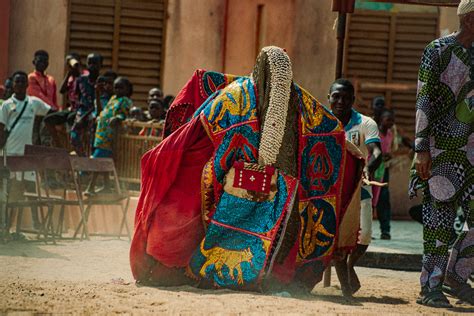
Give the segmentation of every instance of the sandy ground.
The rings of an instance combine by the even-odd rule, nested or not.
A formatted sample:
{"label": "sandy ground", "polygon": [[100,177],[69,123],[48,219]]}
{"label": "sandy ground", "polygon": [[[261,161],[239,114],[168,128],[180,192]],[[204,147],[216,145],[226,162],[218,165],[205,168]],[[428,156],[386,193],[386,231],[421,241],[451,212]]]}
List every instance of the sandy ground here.
{"label": "sandy ground", "polygon": [[123,240],[95,239],[91,241],[61,241],[56,245],[39,242],[11,242],[5,245],[0,245],[0,314],[11,314],[24,315],[40,313],[79,314],[109,314],[114,313],[137,314],[180,314],[185,315],[208,314],[256,314],[260,315],[279,314],[362,314],[366,315],[395,314],[445,314],[474,313],[474,309],[460,304],[450,310],[441,310],[424,307],[415,303],[418,291],[418,273],[362,268],[358,268],[363,287],[352,300],[343,299],[333,274],[333,287],[323,289],[317,285],[312,296],[293,298],[225,290],[201,290],[190,287],[159,288],[137,287],[134,283],[129,269],[128,260],[129,242]]}

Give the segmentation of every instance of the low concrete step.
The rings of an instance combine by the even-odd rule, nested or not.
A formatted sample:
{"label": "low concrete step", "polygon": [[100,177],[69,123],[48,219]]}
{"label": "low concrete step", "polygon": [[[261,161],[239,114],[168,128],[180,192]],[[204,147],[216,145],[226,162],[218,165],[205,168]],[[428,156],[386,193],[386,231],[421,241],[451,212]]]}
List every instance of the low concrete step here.
{"label": "low concrete step", "polygon": [[411,271],[421,271],[422,263],[422,254],[395,253],[379,252],[374,252],[368,251],[364,256],[358,263],[358,266],[374,268],[390,269],[394,270]]}

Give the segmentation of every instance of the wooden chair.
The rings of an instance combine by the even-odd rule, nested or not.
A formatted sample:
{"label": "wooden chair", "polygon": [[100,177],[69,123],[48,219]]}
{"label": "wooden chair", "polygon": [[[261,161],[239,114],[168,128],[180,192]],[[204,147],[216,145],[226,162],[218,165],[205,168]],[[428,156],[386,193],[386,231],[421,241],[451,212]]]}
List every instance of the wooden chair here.
{"label": "wooden chair", "polygon": [[[88,239],[89,235],[87,227],[88,218],[93,205],[117,205],[121,207],[122,218],[117,237],[121,238],[123,229],[125,228],[129,240],[131,240],[130,230],[127,220],[127,215],[130,199],[129,195],[125,192],[121,188],[113,160],[110,158],[90,158],[71,156],[70,159],[74,175],[80,191],[78,197],[86,207],[83,219],[78,225],[74,234],[75,238],[82,228],[81,239],[84,238]],[[109,193],[99,194],[88,197],[83,196],[81,179],[80,175],[86,172],[109,173],[113,174],[114,193]]]}
{"label": "wooden chair", "polygon": [[[78,199],[81,194],[78,182],[74,176],[69,153],[66,149],[42,146],[30,145],[25,145],[25,155],[34,155],[40,157],[46,156],[46,159],[41,163],[43,171],[40,173],[45,194],[44,193],[43,199],[47,199],[52,204],[56,206],[60,206],[60,210],[59,217],[55,233],[59,238],[63,238],[64,219],[65,207],[68,206],[76,206],[79,208],[81,215],[81,223],[84,219],[85,209],[82,199]],[[52,194],[53,188],[50,187],[49,183],[51,172],[57,173],[61,176],[62,186],[59,195]],[[72,188],[77,198],[72,200],[67,194],[68,188]],[[34,199],[36,196],[29,194],[30,199]]]}
{"label": "wooden chair", "polygon": [[[55,242],[54,235],[54,230],[52,222],[53,203],[48,199],[43,196],[41,192],[42,182],[39,174],[45,170],[45,164],[51,161],[51,156],[44,155],[11,156],[7,157],[7,168],[12,172],[21,174],[21,178],[19,183],[24,183],[25,177],[25,172],[35,172],[35,178],[36,193],[33,193],[34,199],[30,198],[29,193],[25,192],[24,188],[10,188],[6,205],[7,210],[10,210],[7,226],[9,231],[14,215],[14,211],[17,210],[17,219],[16,232],[20,233],[22,230],[21,226],[23,210],[28,207],[33,211],[39,210],[41,215],[40,228],[38,235],[39,239],[43,234],[46,241],[50,237],[53,242]],[[47,214],[44,216],[43,208],[47,207]]]}

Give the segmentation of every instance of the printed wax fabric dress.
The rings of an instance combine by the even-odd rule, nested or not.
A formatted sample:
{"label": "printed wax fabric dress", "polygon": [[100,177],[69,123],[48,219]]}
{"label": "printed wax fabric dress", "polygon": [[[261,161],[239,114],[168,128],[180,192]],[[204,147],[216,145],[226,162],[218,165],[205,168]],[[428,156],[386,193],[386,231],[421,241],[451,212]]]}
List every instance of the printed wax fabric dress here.
{"label": "printed wax fabric dress", "polygon": [[[423,188],[423,230],[424,248],[423,265],[420,279],[422,287],[433,289],[442,287],[446,275],[452,280],[464,285],[470,276],[474,262],[474,217],[472,212],[474,208],[474,89],[474,46],[467,50],[458,42],[454,34],[432,41],[425,49],[420,67],[417,100],[415,152],[430,152],[432,161],[431,176],[428,181],[421,181],[415,170],[411,170],[410,195],[416,195],[416,189]],[[449,256],[448,248],[454,236],[453,227],[458,207],[463,210],[468,229],[459,235]]]}
{"label": "printed wax fabric dress", "polygon": [[420,68],[419,76],[416,119],[417,125],[415,144],[415,151],[430,151],[432,159],[432,177],[428,180],[429,191],[432,199],[436,202],[449,203],[461,201],[472,201],[474,197],[474,138],[473,134],[474,118],[474,72],[471,58],[474,53],[474,48],[471,53],[457,41],[455,35],[450,35],[436,40],[429,44],[425,50]]}
{"label": "printed wax fabric dress", "polygon": [[[179,128],[142,159],[142,190],[135,218],[135,231],[130,254],[132,271],[136,279],[144,283],[169,284],[182,284],[184,273],[192,279],[205,280],[216,286],[238,289],[258,289],[270,275],[283,282],[300,281],[310,289],[318,282],[336,247],[339,223],[359,181],[362,159],[347,152],[343,128],[333,115],[304,90],[292,82],[291,64],[285,52],[277,47],[263,48],[251,77],[237,78],[212,94],[197,110],[189,122]],[[355,246],[358,231],[353,231],[353,244],[347,247]]]}

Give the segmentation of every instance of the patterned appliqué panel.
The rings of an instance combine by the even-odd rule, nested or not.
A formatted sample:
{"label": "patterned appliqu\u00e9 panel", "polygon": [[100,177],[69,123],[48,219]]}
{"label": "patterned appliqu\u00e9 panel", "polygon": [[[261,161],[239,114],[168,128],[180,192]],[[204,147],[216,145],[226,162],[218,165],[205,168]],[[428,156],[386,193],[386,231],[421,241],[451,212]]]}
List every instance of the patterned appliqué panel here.
{"label": "patterned appliqu\u00e9 panel", "polygon": [[224,192],[220,200],[216,213],[213,218],[213,220],[229,226],[237,227],[253,233],[270,236],[275,226],[281,218],[281,210],[285,209],[285,205],[288,201],[287,187],[282,175],[280,173],[278,181],[278,193],[273,200],[261,202],[256,202],[236,197],[226,192]]}
{"label": "patterned appliqu\u00e9 panel", "polygon": [[251,79],[242,77],[238,79],[227,86],[225,90],[222,90],[213,98],[212,102],[207,102],[206,106],[202,111],[201,115],[204,116],[204,121],[207,121],[208,132],[213,135],[223,131],[239,123],[252,121],[257,119],[256,100],[255,88]]}
{"label": "patterned appliqu\u00e9 panel", "polygon": [[342,164],[344,160],[345,138],[343,132],[336,132],[331,135],[317,136],[305,136],[301,137],[300,147],[302,153],[301,158],[300,173],[302,188],[300,198],[315,197],[320,197],[328,194],[333,195],[339,194],[340,181],[342,174]]}
{"label": "patterned appliqu\u00e9 panel", "polygon": [[259,132],[255,124],[249,124],[247,125],[243,125],[236,127],[221,135],[223,137],[219,139],[219,145],[216,149],[214,156],[214,169],[216,180],[222,183],[225,174],[236,160],[242,160],[248,162],[257,162],[258,156],[259,136]]}
{"label": "patterned appliqu\u00e9 panel", "polygon": [[200,246],[193,255],[188,266],[188,274],[198,279],[203,278],[210,280],[217,286],[244,289],[257,289],[262,279],[271,269],[271,265],[277,253],[271,249],[277,249],[281,239],[278,231],[284,229],[295,197],[298,180],[279,174],[278,179],[278,191],[274,199],[266,202],[253,202],[224,192],[218,204],[217,209],[209,225],[205,237]]}
{"label": "patterned appliqu\u00e9 panel", "polygon": [[270,247],[270,241],[251,235],[242,232],[217,225],[211,222],[206,233],[206,237],[201,243],[199,248],[193,255],[190,262],[188,270],[194,277],[198,279],[205,278],[213,282],[216,286],[223,287],[243,287],[255,283],[260,278],[260,274],[263,270],[265,265],[268,251]]}
{"label": "patterned appliqu\u00e9 panel", "polygon": [[337,218],[336,207],[337,205],[336,196],[319,199],[307,200],[299,203],[299,208],[301,223],[300,241],[297,260],[301,262],[313,259],[322,259],[326,256],[332,253],[337,227]]}
{"label": "patterned appliqu\u00e9 panel", "polygon": [[215,92],[224,88],[228,84],[233,81],[237,79],[238,77],[232,75],[211,71],[207,71],[203,73],[202,78],[200,82],[202,85],[203,92],[205,97],[208,97]]}
{"label": "patterned appliqu\u00e9 panel", "polygon": [[320,103],[310,94],[299,86],[295,84],[295,89],[299,97],[300,102],[302,135],[311,134],[329,133],[343,130],[342,126],[333,114],[324,106]]}

